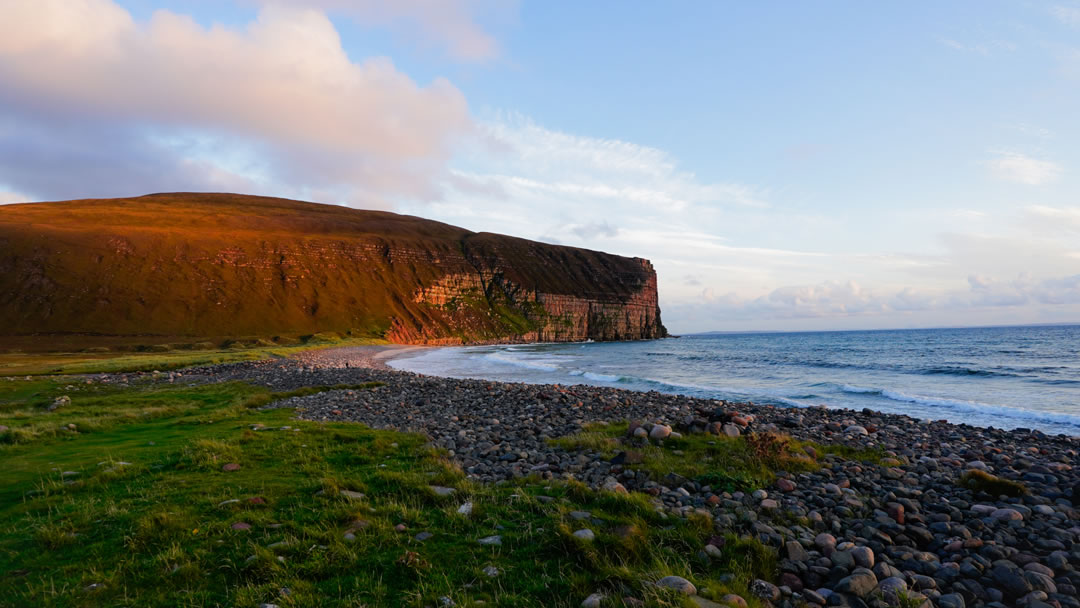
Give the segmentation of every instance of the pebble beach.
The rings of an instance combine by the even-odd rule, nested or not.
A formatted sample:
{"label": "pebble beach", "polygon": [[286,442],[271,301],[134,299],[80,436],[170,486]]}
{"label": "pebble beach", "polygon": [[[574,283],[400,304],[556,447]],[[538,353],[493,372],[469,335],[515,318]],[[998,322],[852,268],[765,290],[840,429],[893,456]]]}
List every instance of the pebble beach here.
{"label": "pebble beach", "polygon": [[[779,552],[779,575],[775,581],[756,580],[751,593],[775,606],[982,606],[1079,607],[1080,568],[1080,438],[1025,429],[1005,430],[923,420],[868,410],[777,407],[583,385],[540,385],[440,378],[390,370],[384,360],[400,351],[390,346],[318,350],[295,359],[219,365],[172,373],[169,382],[215,382],[241,380],[283,390],[312,386],[379,381],[382,385],[369,391],[338,390],[288,399],[270,406],[294,408],[301,418],[317,421],[354,421],[375,428],[419,432],[444,451],[474,480],[493,484],[527,476],[557,480],[578,480],[600,491],[647,493],[657,508],[675,517],[708,516],[718,534],[731,532],[756,538]],[[778,472],[771,486],[731,492],[672,474],[659,477],[634,467],[637,451],[686,435],[729,437],[768,433],[857,449],[879,449],[884,457],[872,464],[829,455],[820,470],[800,473]],[[562,449],[552,440],[577,434],[591,425],[630,422],[616,457],[585,449]],[[996,494],[960,483],[972,470],[1025,489],[1016,495]],[[696,605],[726,605],[693,596]],[[706,555],[717,548],[707,543],[699,549]]]}

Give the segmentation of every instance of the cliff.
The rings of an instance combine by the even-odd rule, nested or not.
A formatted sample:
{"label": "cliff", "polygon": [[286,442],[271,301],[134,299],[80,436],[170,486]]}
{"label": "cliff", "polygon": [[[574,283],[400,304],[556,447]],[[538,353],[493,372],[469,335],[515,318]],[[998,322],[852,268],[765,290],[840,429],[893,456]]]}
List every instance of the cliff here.
{"label": "cliff", "polygon": [[394,342],[447,344],[481,342],[621,340],[665,337],[657,301],[656,275],[649,261],[468,230],[411,216],[271,198],[224,194],[160,194],[128,199],[85,200],[0,206],[0,336],[55,335],[209,338],[249,336],[295,336],[325,332],[386,338]]}

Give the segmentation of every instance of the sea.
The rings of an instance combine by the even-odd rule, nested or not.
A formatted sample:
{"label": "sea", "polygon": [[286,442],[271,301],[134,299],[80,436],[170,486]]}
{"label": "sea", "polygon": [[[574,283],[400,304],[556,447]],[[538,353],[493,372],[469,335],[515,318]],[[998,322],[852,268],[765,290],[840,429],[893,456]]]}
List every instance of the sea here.
{"label": "sea", "polygon": [[691,335],[654,341],[563,343],[434,348],[414,350],[388,362],[394,368],[438,376],[563,385],[582,384],[796,407],[864,408],[928,419],[1007,429],[1028,428],[1051,434],[1080,435],[1080,325],[779,333],[722,333]]}

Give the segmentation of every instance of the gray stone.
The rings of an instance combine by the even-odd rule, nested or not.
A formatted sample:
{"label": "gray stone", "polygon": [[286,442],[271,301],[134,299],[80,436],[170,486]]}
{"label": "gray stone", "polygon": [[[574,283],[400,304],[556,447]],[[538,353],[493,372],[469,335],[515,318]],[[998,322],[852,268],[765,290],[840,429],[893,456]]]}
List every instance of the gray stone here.
{"label": "gray stone", "polygon": [[662,587],[669,588],[686,595],[695,595],[697,591],[696,587],[689,581],[683,577],[673,576],[666,576],[657,581],[656,585]]}
{"label": "gray stone", "polygon": [[781,593],[778,587],[766,581],[760,579],[756,579],[750,584],[749,589],[755,596],[771,602],[773,602],[780,599]]}
{"label": "gray stone", "polygon": [[939,608],[966,608],[966,604],[963,598],[960,594],[953,593],[940,596],[937,601]]}
{"label": "gray stone", "polygon": [[586,542],[590,542],[595,540],[595,533],[590,529],[580,529],[574,532],[573,531],[573,536],[578,539]]}
{"label": "gray stone", "polygon": [[1017,597],[1025,595],[1034,589],[1031,584],[1024,576],[1024,572],[1013,563],[1002,560],[996,563],[991,571],[991,574],[995,582],[1009,595]]}
{"label": "gray stone", "polygon": [[835,587],[834,591],[851,594],[861,598],[867,597],[878,585],[876,577],[871,571],[863,568],[858,568],[850,575],[842,579]]}
{"label": "gray stone", "polygon": [[796,541],[789,541],[785,543],[785,551],[788,559],[798,562],[804,562],[809,560],[809,554],[800,542]]}
{"label": "gray stone", "polygon": [[671,426],[665,426],[667,425],[655,424],[649,432],[649,438],[656,440],[661,440],[670,436],[672,432]]}
{"label": "gray stone", "polygon": [[600,593],[593,593],[586,598],[581,604],[581,608],[599,608],[605,596]]}
{"label": "gray stone", "polygon": [[499,546],[502,544],[501,537],[500,535],[493,535],[485,537],[479,539],[478,543],[482,545]]}
{"label": "gray stone", "polygon": [[873,550],[867,547],[859,546],[849,550],[857,566],[869,569],[873,568],[875,564],[875,558]]}

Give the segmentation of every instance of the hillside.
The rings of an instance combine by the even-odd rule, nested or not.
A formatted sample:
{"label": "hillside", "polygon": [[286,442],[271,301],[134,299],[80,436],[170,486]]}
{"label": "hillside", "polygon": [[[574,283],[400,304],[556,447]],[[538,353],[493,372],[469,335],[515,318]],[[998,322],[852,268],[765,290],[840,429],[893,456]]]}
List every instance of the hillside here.
{"label": "hillside", "polygon": [[330,332],[409,343],[459,343],[493,341],[552,341],[641,339],[666,336],[657,302],[655,273],[649,261],[483,233],[415,217],[273,198],[237,195],[175,193],[120,199],[82,200],[0,206],[0,336],[10,338],[47,335],[152,342],[151,338],[207,339],[291,336]]}

